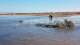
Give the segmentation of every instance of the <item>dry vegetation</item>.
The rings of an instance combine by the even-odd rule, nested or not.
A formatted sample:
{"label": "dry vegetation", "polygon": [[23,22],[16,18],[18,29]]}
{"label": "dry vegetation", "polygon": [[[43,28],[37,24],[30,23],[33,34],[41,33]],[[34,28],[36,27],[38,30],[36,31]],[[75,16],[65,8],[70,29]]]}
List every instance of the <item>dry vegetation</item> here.
{"label": "dry vegetation", "polygon": [[61,29],[66,28],[73,28],[75,26],[73,22],[70,20],[70,21],[66,19],[64,19],[64,22],[60,20],[55,20],[54,23],[45,24],[47,23],[39,24],[41,23],[36,24],[36,26],[48,27],[53,28],[63,28]]}

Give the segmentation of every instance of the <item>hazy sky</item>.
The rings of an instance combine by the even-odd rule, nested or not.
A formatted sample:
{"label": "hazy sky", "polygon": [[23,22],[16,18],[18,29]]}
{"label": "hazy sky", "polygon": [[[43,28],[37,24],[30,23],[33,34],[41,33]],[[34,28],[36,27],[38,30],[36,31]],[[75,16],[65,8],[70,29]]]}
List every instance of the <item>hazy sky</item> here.
{"label": "hazy sky", "polygon": [[0,0],[0,12],[55,12],[68,11],[80,11],[80,0]]}

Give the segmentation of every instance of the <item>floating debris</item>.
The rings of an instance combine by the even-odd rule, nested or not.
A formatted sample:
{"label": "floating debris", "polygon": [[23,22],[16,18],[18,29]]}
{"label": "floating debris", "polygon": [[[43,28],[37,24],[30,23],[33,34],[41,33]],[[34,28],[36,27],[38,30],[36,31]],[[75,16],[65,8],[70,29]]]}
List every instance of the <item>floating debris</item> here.
{"label": "floating debris", "polygon": [[22,19],[21,21],[18,22],[22,23]]}
{"label": "floating debris", "polygon": [[69,22],[66,18],[65,21],[66,28],[67,27],[74,27],[75,26],[73,22],[70,20]]}
{"label": "floating debris", "polygon": [[75,26],[73,22],[70,20],[70,21],[66,19],[64,19],[64,22],[60,20],[55,20],[54,23],[48,23],[50,24],[42,23],[44,24],[39,23],[35,25],[37,26],[40,26],[53,28],[68,28],[66,29],[71,28]]}

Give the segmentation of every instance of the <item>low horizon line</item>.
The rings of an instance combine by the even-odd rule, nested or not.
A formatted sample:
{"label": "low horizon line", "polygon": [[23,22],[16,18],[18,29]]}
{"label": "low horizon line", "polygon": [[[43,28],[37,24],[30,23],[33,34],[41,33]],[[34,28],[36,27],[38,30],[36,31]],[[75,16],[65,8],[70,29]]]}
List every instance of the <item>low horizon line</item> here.
{"label": "low horizon line", "polygon": [[[0,12],[1,13],[57,13],[55,12]],[[80,12],[80,11],[60,11],[63,12]],[[59,10],[58,12],[60,12]]]}

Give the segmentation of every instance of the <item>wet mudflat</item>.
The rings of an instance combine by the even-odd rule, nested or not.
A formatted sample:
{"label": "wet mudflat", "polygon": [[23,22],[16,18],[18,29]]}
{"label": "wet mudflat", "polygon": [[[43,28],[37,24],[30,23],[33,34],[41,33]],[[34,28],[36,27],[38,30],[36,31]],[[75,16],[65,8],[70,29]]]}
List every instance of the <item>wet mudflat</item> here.
{"label": "wet mudflat", "polygon": [[[53,17],[53,20],[51,21],[47,18],[49,17],[37,16],[24,16],[26,15],[22,16],[18,15],[19,16],[14,15],[14,16],[7,15],[9,16],[2,16],[1,14],[0,19],[0,45],[80,45],[80,19],[79,21],[80,17],[80,16],[76,16],[66,17]],[[58,19],[63,21],[63,18],[67,18],[68,20],[72,20],[75,25],[75,27],[70,29],[64,29],[50,28],[36,26],[35,24],[40,23],[47,23],[54,22],[54,20]],[[22,23],[18,22],[21,20],[22,20]]]}

